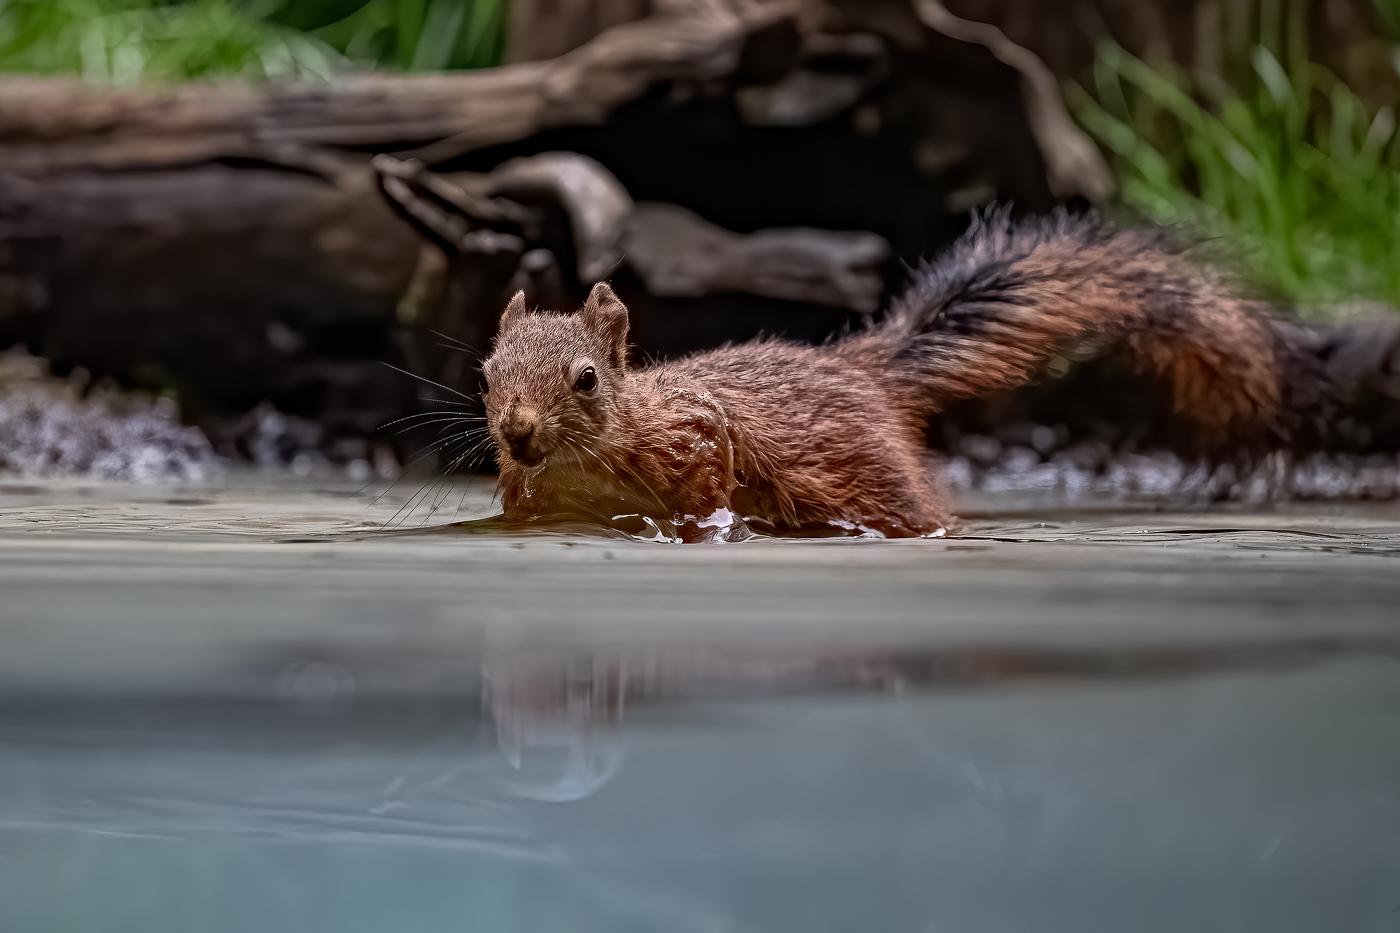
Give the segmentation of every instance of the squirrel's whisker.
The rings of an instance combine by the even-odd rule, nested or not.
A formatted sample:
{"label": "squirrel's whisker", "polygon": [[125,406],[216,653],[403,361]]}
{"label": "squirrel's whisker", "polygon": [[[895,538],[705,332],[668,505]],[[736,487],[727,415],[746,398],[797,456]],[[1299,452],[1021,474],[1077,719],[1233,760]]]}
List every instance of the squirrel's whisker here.
{"label": "squirrel's whisker", "polygon": [[460,398],[470,403],[475,402],[471,397],[461,392],[450,387],[418,375],[388,362],[384,361],[380,361],[381,364],[401,374],[443,390]]}

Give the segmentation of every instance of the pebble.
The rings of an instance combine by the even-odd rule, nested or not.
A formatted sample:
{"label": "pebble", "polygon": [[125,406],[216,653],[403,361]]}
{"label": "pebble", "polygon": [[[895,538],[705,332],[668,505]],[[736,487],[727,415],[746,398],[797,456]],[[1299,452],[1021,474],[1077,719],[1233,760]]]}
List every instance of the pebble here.
{"label": "pebble", "polygon": [[0,392],[0,472],[32,478],[65,477],[144,483],[209,481],[221,471],[221,465],[204,433],[181,423],[169,406],[157,404],[116,406],[102,399],[83,399],[45,386],[29,386]]}

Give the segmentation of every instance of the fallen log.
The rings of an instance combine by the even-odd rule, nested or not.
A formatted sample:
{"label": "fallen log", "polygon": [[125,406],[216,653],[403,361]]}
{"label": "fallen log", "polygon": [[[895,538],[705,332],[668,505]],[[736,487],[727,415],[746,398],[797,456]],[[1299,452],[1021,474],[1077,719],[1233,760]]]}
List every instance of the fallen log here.
{"label": "fallen log", "polygon": [[369,74],[338,79],[334,83],[260,86],[242,83],[190,84],[162,87],[108,88],[66,79],[7,78],[0,82],[0,172],[78,169],[124,170],[201,161],[269,158],[280,163],[289,149],[323,148],[387,151],[439,143],[445,151],[463,152],[531,136],[547,129],[603,124],[620,108],[659,86],[699,86],[749,80],[765,72],[785,72],[799,44],[793,14],[780,7],[762,6],[739,16],[716,18],[657,17],[621,25],[559,59],[464,73],[411,75]]}
{"label": "fallen log", "polygon": [[650,293],[660,297],[694,297],[746,293],[783,300],[828,305],[870,314],[878,309],[884,290],[882,273],[890,252],[883,238],[867,233],[845,233],[808,229],[771,229],[741,236],[715,226],[683,208],[664,204],[639,204],[628,227],[626,246],[627,264],[637,272]]}

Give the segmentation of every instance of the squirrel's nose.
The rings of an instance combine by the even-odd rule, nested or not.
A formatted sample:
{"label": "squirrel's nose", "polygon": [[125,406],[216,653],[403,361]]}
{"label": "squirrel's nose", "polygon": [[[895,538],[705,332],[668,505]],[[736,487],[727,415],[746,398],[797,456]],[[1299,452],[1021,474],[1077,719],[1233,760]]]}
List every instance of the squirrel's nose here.
{"label": "squirrel's nose", "polygon": [[529,466],[536,465],[542,458],[536,443],[536,426],[534,420],[517,416],[502,424],[502,435],[513,459]]}
{"label": "squirrel's nose", "polygon": [[505,431],[505,438],[513,456],[517,459],[521,459],[521,454],[527,450],[534,435],[534,427],[530,425],[515,425]]}

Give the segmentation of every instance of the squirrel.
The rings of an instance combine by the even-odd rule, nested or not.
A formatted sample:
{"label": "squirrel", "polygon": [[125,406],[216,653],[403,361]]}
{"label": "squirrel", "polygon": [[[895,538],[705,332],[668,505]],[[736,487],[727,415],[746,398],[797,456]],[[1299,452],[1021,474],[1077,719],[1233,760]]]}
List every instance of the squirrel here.
{"label": "squirrel", "polygon": [[606,518],[626,513],[673,521],[698,536],[736,516],[781,532],[831,525],[889,536],[941,536],[954,527],[952,513],[927,461],[927,420],[950,403],[1024,385],[1039,377],[1052,361],[1113,353],[1163,385],[1173,410],[1206,449],[1290,444],[1303,433],[1297,395],[1314,391],[1324,378],[1287,321],[1273,317],[1265,303],[1239,296],[1219,274],[1193,261],[1168,231],[1119,228],[1095,216],[1055,215],[1017,223],[1003,210],[977,215],[965,236],[916,272],[913,283],[874,325],[816,347],[767,338],[637,368],[628,365],[628,310],[607,284],[595,285],[580,311],[564,314],[529,310],[523,292],[510,299],[483,370],[487,426],[497,448],[502,503],[508,520],[569,513]]}

